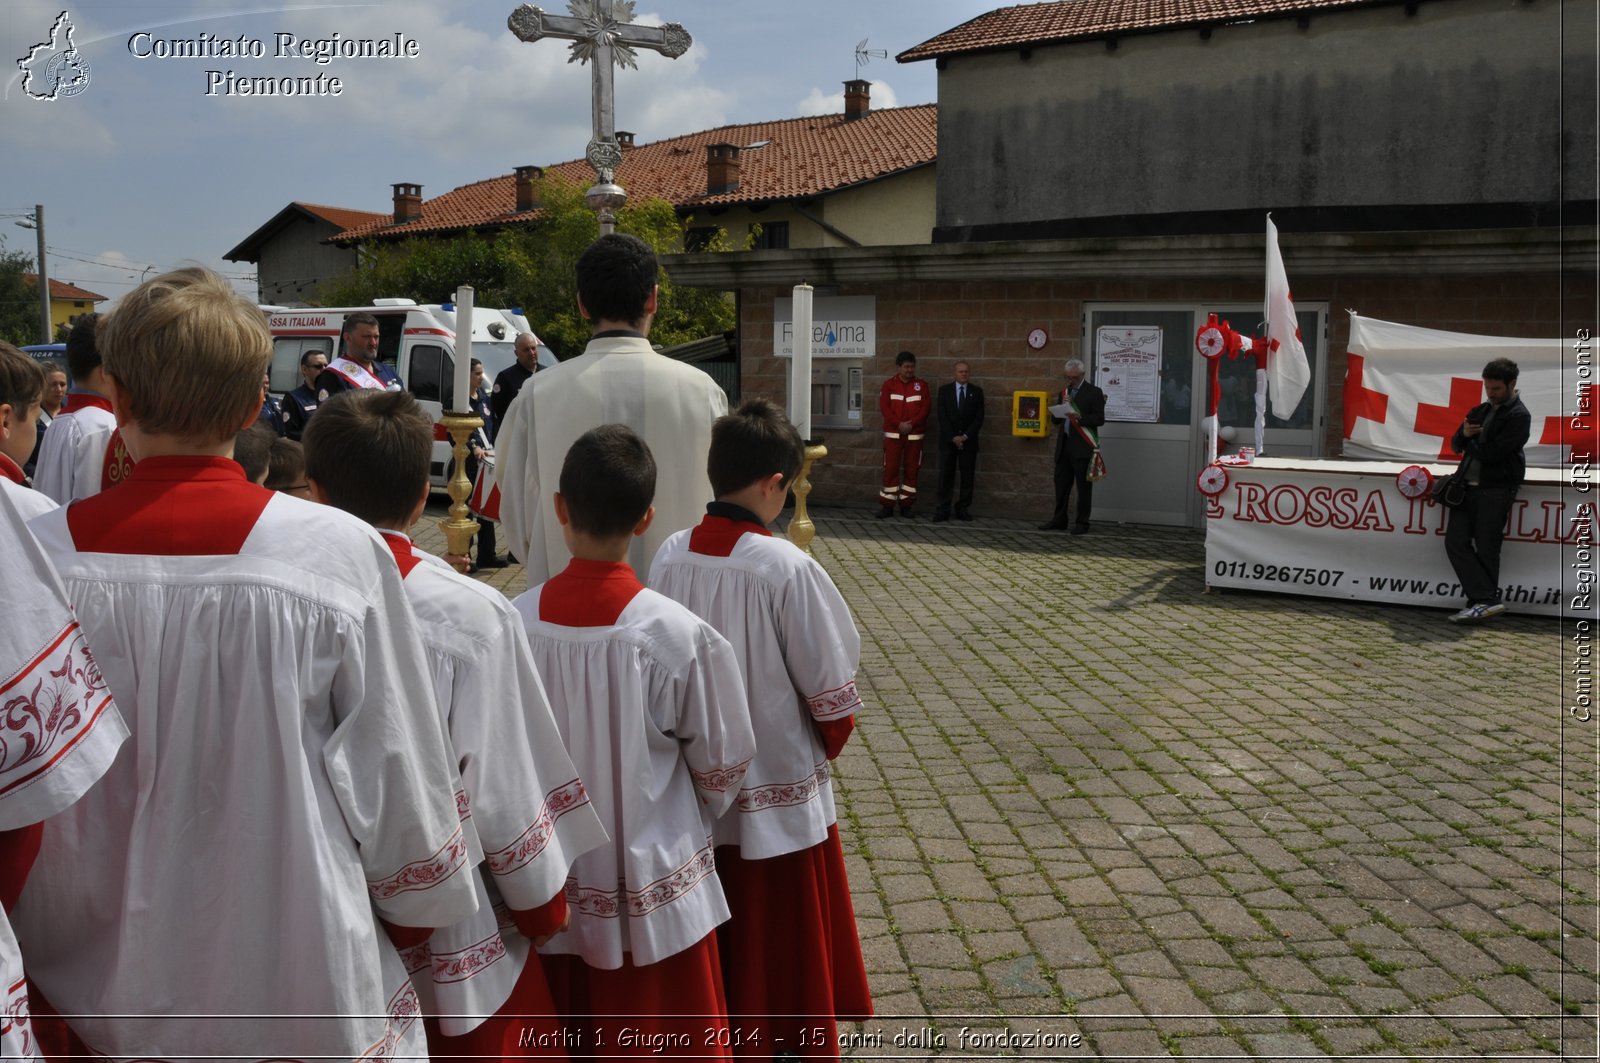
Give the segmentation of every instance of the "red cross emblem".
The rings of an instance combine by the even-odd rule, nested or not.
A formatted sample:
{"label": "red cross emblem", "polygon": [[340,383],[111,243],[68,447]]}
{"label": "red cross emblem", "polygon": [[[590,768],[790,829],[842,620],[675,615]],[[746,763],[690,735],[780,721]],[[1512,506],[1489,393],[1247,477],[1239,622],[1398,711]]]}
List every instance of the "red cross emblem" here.
{"label": "red cross emblem", "polygon": [[1343,415],[1344,438],[1351,438],[1356,419],[1364,418],[1377,423],[1386,423],[1388,396],[1365,387],[1362,382],[1364,370],[1364,356],[1352,352],[1348,357],[1348,364],[1344,386]]}
{"label": "red cross emblem", "polygon": [[1469,411],[1483,401],[1483,384],[1480,378],[1461,378],[1451,377],[1449,404],[1445,406],[1418,403],[1415,425],[1417,434],[1442,436],[1438,457],[1442,460],[1459,460],[1451,446],[1451,439]]}
{"label": "red cross emblem", "polygon": [[1582,387],[1577,414],[1545,418],[1543,431],[1538,440],[1538,444],[1553,444],[1572,448],[1571,461],[1594,461],[1600,454],[1600,408],[1600,386],[1589,384]]}

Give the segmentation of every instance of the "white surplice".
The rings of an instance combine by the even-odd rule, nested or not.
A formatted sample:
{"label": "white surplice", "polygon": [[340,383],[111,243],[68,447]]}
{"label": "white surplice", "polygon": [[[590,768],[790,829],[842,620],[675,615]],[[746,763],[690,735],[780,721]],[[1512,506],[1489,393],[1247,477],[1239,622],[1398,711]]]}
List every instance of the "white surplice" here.
{"label": "white surplice", "polygon": [[34,487],[61,505],[99,492],[101,488],[100,469],[87,476],[82,470],[93,463],[85,461],[85,453],[97,447],[99,457],[103,462],[106,436],[99,435],[117,427],[112,411],[93,405],[82,405],[53,418],[41,444],[33,479]]}
{"label": "white surplice", "polygon": [[671,536],[658,555],[650,577],[652,588],[689,608],[723,634],[732,645],[744,677],[757,749],[734,806],[716,822],[716,843],[738,845],[745,859],[761,859],[798,851],[822,842],[836,817],[831,775],[821,739],[814,724],[842,720],[861,708],[855,682],[861,641],[844,599],[820,564],[789,541],[757,533],[742,534],[728,556],[711,556],[690,551],[691,530]]}
{"label": "white surplice", "polygon": [[710,821],[730,805],[755,746],[736,661],[726,641],[686,609],[644,588],[635,595],[611,627],[571,627],[539,620],[540,586],[512,602],[522,616],[540,675],[551,693],[562,738],[613,841],[578,858],[565,889],[573,922],[539,951],[579,956],[589,966],[614,971],[628,958],[636,967],[654,963],[696,944],[729,916],[726,900],[715,874]]}
{"label": "white surplice", "polygon": [[44,513],[57,508],[57,503],[38,490],[20,485],[4,477],[0,477],[0,492],[7,494],[21,521],[25,523]]}
{"label": "white surplice", "polygon": [[[29,514],[56,508],[47,498],[0,479],[0,582],[7,594],[6,623],[0,626],[0,702],[6,709],[0,720],[0,830],[10,831],[35,824],[67,807],[88,791],[110,765],[128,734],[52,568],[23,521]],[[5,996],[0,1020],[0,1059],[28,1060],[36,1057],[21,955],[9,921],[0,914],[0,991]]]}
{"label": "white surplice", "polygon": [[[34,981],[92,1049],[118,1059],[426,1058],[417,999],[397,952],[372,916],[405,926],[449,926],[477,909],[470,868],[476,844],[457,812],[457,783],[416,627],[391,556],[373,530],[346,514],[278,493],[263,505],[235,552],[169,556],[80,550],[68,522],[128,496],[163,459],[146,458],[127,485],[36,519],[29,525],[59,572],[133,736],[98,787],[49,824],[15,920]],[[195,503],[172,524],[220,520],[212,505]],[[218,460],[215,474],[243,480],[235,463]],[[229,486],[205,483],[210,498]],[[131,512],[105,526],[123,528]]]}
{"label": "white surplice", "polygon": [[656,353],[645,338],[615,337],[591,340],[583,355],[534,374],[522,387],[497,432],[497,476],[501,494],[501,513],[512,553],[526,564],[528,587],[535,587],[563,568],[570,556],[554,513],[553,496],[568,449],[581,434],[602,424],[625,423],[650,446],[657,468],[654,521],[650,529],[632,542],[628,561],[641,580],[648,580],[649,565],[661,543],[674,532],[695,525],[712,495],[706,468],[712,421],[728,412],[727,396],[705,371]]}
{"label": "white surplice", "polygon": [[416,549],[403,533],[384,531],[399,556],[412,559],[409,569],[401,562],[405,588],[416,615],[438,702],[456,753],[467,803],[463,808],[482,842],[486,858],[475,873],[480,909],[467,920],[435,931],[429,941],[402,952],[427,1014],[437,1015],[445,1035],[466,1034],[504,1005],[531,954],[528,940],[516,932],[501,933],[495,908],[499,901],[524,912],[542,906],[560,892],[576,857],[609,841],[566,749],[532,658],[520,616],[501,593],[455,571],[438,558]]}

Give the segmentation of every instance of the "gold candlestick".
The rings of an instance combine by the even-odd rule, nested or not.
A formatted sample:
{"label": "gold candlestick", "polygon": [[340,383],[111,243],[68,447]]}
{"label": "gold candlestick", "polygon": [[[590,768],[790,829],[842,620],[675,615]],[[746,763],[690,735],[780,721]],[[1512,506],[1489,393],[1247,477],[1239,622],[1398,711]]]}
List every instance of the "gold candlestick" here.
{"label": "gold candlestick", "polygon": [[441,420],[454,442],[454,474],[447,483],[447,490],[452,502],[449,512],[449,519],[440,521],[439,526],[446,536],[447,558],[459,571],[466,573],[470,567],[469,554],[472,538],[480,530],[479,522],[471,518],[467,503],[473,488],[465,473],[465,465],[471,433],[483,426],[483,419],[474,413],[445,412]]}
{"label": "gold candlestick", "polygon": [[825,446],[819,442],[805,445],[802,468],[792,488],[796,498],[794,515],[789,523],[787,533],[790,541],[808,553],[816,532],[815,526],[808,514],[807,499],[812,487],[809,477],[813,463],[828,454]]}

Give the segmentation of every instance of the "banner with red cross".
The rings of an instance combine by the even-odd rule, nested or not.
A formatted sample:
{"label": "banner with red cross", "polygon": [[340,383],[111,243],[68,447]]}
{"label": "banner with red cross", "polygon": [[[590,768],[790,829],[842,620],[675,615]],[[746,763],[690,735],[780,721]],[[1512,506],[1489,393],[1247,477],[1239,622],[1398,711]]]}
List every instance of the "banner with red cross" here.
{"label": "banner with red cross", "polygon": [[1352,315],[1343,404],[1344,456],[1433,462],[1457,460],[1449,441],[1470,409],[1486,400],[1481,377],[1483,366],[1496,357],[1507,357],[1519,365],[1518,393],[1532,415],[1532,432],[1525,452],[1528,464],[1554,466],[1572,460],[1573,453],[1596,452],[1596,392],[1591,378],[1579,379],[1576,360],[1561,339],[1507,338],[1448,332]]}

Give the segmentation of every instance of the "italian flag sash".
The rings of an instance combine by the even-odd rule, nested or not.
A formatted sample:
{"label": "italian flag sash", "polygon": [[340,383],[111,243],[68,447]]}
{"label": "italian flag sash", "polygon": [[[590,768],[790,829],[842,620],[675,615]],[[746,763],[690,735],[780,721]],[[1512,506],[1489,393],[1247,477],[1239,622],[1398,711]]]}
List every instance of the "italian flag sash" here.
{"label": "italian flag sash", "polygon": [[1099,447],[1097,432],[1083,423],[1081,411],[1068,390],[1064,389],[1062,393],[1063,400],[1069,405],[1073,414],[1077,415],[1077,420],[1071,422],[1078,435],[1093,448],[1086,479],[1091,482],[1101,480],[1106,476],[1107,468]]}

